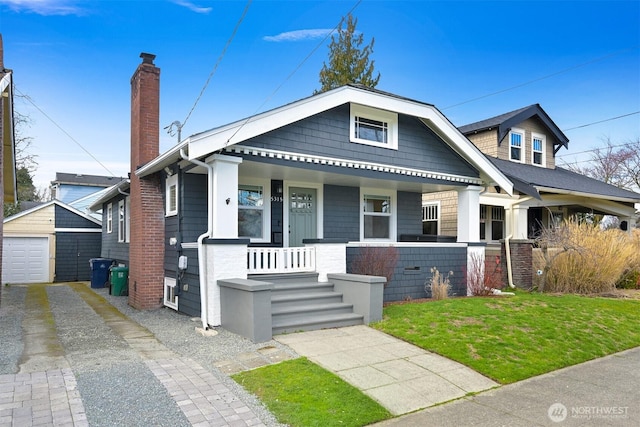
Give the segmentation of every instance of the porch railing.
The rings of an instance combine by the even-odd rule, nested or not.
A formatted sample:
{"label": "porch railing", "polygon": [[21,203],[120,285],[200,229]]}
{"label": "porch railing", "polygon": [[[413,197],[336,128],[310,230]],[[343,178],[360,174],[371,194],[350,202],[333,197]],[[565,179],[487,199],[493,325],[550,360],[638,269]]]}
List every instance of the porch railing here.
{"label": "porch railing", "polygon": [[315,251],[314,247],[269,248],[268,248],[250,247],[248,251],[247,259],[248,263],[248,274],[262,274],[285,273],[310,272],[315,271],[316,266]]}

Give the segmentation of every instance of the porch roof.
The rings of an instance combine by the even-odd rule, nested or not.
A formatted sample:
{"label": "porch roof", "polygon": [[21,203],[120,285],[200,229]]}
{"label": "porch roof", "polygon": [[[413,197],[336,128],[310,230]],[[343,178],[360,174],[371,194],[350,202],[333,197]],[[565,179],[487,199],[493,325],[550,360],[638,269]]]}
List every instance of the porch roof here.
{"label": "porch roof", "polygon": [[136,171],[137,175],[142,177],[159,171],[182,158],[179,153],[183,149],[188,152],[189,159],[201,159],[209,155],[260,135],[341,105],[355,103],[419,118],[427,126],[467,162],[480,172],[480,177],[485,184],[499,186],[509,194],[513,192],[513,183],[497,168],[434,106],[358,85],[347,85],[336,89],[309,97],[263,113],[191,136],[182,142]]}
{"label": "porch roof", "polygon": [[[497,166],[506,176],[516,182],[515,189],[521,191],[518,187],[518,182],[534,187],[539,192],[563,194],[572,194],[629,203],[640,203],[640,194],[613,186],[602,181],[585,176],[560,167],[553,169],[537,167],[532,165],[522,164],[495,158],[490,158],[491,162]],[[525,191],[521,192],[531,195]]]}

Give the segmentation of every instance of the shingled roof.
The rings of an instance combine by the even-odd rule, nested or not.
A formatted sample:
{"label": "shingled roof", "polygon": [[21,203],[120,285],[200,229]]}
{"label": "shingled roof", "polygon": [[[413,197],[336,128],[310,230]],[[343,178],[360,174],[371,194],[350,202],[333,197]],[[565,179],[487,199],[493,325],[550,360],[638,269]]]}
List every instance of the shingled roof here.
{"label": "shingled roof", "polygon": [[535,188],[538,192],[579,193],[585,195],[632,203],[640,203],[640,194],[613,186],[604,182],[558,167],[554,169],[545,168],[489,157],[490,161],[505,175],[514,182],[515,189],[529,195],[536,197],[536,194],[531,194],[531,189]]}
{"label": "shingled roof", "polygon": [[534,104],[507,113],[459,127],[459,131],[467,136],[479,132],[497,128],[498,132],[498,143],[500,144],[509,132],[511,128],[534,116],[540,119],[550,132],[553,139],[555,148],[554,152],[556,152],[563,146],[567,149],[569,140],[542,108],[539,104]]}
{"label": "shingled roof", "polygon": [[118,183],[125,178],[119,177],[115,177],[92,175],[69,173],[63,173],[57,172],[55,180],[50,183],[53,185],[57,184],[78,185],[93,186],[106,188]]}

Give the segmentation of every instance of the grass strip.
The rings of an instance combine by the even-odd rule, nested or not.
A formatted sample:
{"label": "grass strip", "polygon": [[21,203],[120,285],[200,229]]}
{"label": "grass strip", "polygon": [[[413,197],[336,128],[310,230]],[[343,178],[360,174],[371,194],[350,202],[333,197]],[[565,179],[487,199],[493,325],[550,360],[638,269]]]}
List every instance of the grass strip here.
{"label": "grass strip", "polygon": [[259,397],[280,422],[293,426],[362,426],[390,418],[391,414],[376,402],[337,376],[316,365],[305,358],[300,358],[232,375],[233,379],[249,391]]}
{"label": "grass strip", "polygon": [[454,298],[438,301],[385,306],[383,320],[371,326],[418,346],[462,363],[503,384],[510,383],[614,353],[640,345],[640,301],[567,295],[557,295],[519,292],[513,297],[492,297]]}

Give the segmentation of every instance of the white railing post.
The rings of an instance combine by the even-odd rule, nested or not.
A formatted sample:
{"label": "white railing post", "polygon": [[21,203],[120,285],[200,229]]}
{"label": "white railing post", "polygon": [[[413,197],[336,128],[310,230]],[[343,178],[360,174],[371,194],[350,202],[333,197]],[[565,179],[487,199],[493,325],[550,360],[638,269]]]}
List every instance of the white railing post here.
{"label": "white railing post", "polygon": [[316,262],[315,257],[315,247],[285,248],[254,248],[248,248],[247,257],[247,266],[249,274],[267,274],[282,273],[311,272],[315,271]]}

